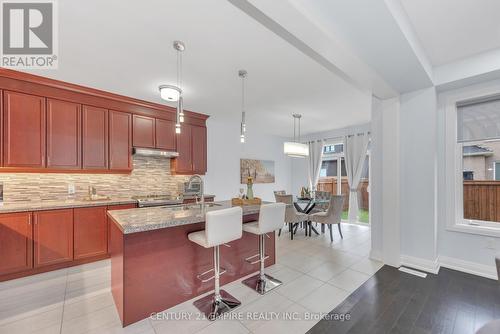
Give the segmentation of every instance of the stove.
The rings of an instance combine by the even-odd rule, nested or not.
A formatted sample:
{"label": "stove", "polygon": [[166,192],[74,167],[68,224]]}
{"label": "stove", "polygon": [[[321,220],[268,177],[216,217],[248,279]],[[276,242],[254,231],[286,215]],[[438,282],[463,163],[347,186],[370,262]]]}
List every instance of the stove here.
{"label": "stove", "polygon": [[143,196],[137,196],[131,197],[136,200],[138,204],[138,207],[151,207],[160,206],[175,205],[179,205],[183,203],[183,200],[174,197],[169,195],[147,195]]}

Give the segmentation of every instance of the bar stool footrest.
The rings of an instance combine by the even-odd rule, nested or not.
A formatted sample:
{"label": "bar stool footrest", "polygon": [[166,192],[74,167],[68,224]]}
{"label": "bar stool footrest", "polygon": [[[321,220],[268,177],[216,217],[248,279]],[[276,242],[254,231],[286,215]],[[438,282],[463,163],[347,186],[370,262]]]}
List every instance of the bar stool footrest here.
{"label": "bar stool footrest", "polygon": [[[245,258],[245,261],[248,263],[253,265],[261,262],[260,255],[261,254],[255,254],[255,255]],[[269,255],[265,255],[264,259],[263,259],[264,261],[268,259],[269,257]],[[255,258],[258,257],[259,257],[258,260],[256,260],[252,261],[251,259]]]}
{"label": "bar stool footrest", "polygon": [[[208,273],[213,272],[214,272],[214,269],[211,269],[197,275],[196,278],[203,283],[209,282],[215,278],[215,275],[213,275],[207,278],[204,278]],[[219,274],[219,276],[224,275],[222,274],[226,273],[226,269],[222,268]]]}

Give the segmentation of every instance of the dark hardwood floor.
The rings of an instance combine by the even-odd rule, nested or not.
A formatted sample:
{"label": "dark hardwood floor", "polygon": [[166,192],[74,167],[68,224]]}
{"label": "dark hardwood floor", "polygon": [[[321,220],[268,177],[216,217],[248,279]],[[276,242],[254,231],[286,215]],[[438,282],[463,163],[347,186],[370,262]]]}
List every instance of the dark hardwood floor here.
{"label": "dark hardwood floor", "polygon": [[349,313],[351,318],[347,321],[322,320],[307,333],[358,333],[362,334],[375,333],[473,333],[487,322],[496,318],[500,318],[500,284],[496,281],[448,269],[442,268],[438,275],[428,275],[426,279],[401,272],[392,267],[385,266],[330,313]]}

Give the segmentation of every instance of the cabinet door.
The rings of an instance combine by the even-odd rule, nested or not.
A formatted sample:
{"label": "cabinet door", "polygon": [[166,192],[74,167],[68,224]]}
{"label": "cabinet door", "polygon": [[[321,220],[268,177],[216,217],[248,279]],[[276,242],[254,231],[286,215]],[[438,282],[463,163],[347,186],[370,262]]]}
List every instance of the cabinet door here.
{"label": "cabinet door", "polygon": [[108,169],[108,110],[106,109],[89,106],[83,106],[83,140],[83,169]]}
{"label": "cabinet door", "polygon": [[177,135],[177,151],[179,155],[175,160],[175,169],[174,167],[176,173],[193,173],[192,158],[192,126],[187,124],[182,124],[181,129],[181,133]]}
{"label": "cabinet door", "polygon": [[74,259],[78,259],[107,254],[107,229],[107,216],[106,218],[107,207],[90,207],[86,208],[74,208]]}
{"label": "cabinet door", "polygon": [[200,174],[205,174],[207,170],[207,140],[206,127],[196,126],[192,126],[192,156],[193,172]]}
{"label": "cabinet door", "polygon": [[175,151],[176,149],[176,141],[175,126],[175,122],[161,119],[156,119],[156,148],[161,149]]}
{"label": "cabinet door", "polygon": [[24,213],[4,214],[0,215],[0,274],[5,274],[17,272],[30,269],[33,267],[32,251],[33,243],[32,236],[31,213]]}
{"label": "cabinet door", "polygon": [[110,169],[121,170],[132,170],[132,139],[131,141],[132,133],[132,119],[131,114],[122,112],[114,111],[110,110],[109,113],[109,148],[110,162],[109,160]]}
{"label": "cabinet door", "polygon": [[34,266],[38,267],[70,261],[73,259],[73,209],[60,210],[40,211],[34,213]]}
{"label": "cabinet door", "polygon": [[133,115],[133,147],[155,148],[155,118],[137,115]]}
{"label": "cabinet door", "polygon": [[51,99],[47,99],[47,168],[81,169],[81,106],[75,103]]}
{"label": "cabinet door", "polygon": [[4,91],[4,106],[3,111],[4,123],[3,144],[4,166],[9,167],[18,167],[41,168],[45,167],[45,148],[46,126],[45,98],[16,92]]}

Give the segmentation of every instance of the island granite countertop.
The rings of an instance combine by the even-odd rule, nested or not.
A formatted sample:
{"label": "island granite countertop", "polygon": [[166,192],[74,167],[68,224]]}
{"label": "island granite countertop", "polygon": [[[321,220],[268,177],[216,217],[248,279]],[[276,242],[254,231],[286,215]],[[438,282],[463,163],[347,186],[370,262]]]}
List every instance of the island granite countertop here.
{"label": "island granite countertop", "polygon": [[[113,211],[108,212],[109,215],[124,234],[128,234],[148,231],[204,222],[206,212],[224,209],[232,207],[231,201],[219,201],[211,203],[206,203],[204,212],[199,204],[189,204],[174,206],[138,208]],[[249,206],[243,206],[243,215],[259,214],[260,205],[251,205]]]}

